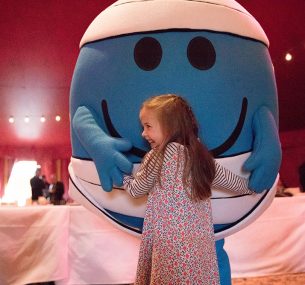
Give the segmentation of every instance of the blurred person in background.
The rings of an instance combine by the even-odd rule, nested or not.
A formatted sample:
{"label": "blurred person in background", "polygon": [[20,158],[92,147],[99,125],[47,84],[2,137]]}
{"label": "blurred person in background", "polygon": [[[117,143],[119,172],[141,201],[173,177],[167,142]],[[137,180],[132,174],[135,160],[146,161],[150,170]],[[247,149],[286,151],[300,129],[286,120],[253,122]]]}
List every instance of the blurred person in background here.
{"label": "blurred person in background", "polygon": [[41,169],[39,168],[37,168],[35,174],[35,176],[30,179],[30,182],[32,194],[32,202],[37,203],[38,203],[38,198],[43,196],[43,191],[45,187],[45,184],[41,177]]}
{"label": "blurred person in background", "polygon": [[42,175],[42,179],[44,183],[43,195],[47,200],[49,197],[49,190],[50,182],[49,184],[46,178],[46,175]]}
{"label": "blurred person in background", "polygon": [[299,169],[299,176],[300,188],[300,192],[305,192],[305,161],[304,163],[300,165],[298,171]]}
{"label": "blurred person in background", "polygon": [[65,201],[63,197],[64,193],[64,184],[60,181],[58,181],[55,174],[52,174],[50,178],[49,194],[50,202],[51,203],[55,205],[61,205],[65,204]]}

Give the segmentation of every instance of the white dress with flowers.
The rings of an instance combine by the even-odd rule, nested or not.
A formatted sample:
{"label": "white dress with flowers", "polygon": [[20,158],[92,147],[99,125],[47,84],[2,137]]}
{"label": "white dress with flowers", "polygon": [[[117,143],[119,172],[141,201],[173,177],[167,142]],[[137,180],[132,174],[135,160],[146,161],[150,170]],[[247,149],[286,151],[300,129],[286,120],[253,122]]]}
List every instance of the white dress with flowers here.
{"label": "white dress with flowers", "polygon": [[[219,284],[219,278],[210,200],[195,202],[191,200],[187,194],[188,189],[183,188],[182,177],[184,162],[179,153],[183,152],[183,146],[177,143],[171,143],[166,147],[161,173],[161,184],[155,179],[157,174],[151,169],[149,176],[144,175],[141,167],[135,176],[124,176],[124,188],[134,197],[139,197],[149,193],[145,216],[135,285],[182,285],[186,284],[197,285],[210,285]],[[216,177],[213,183],[214,188],[228,188],[243,194],[252,192],[248,190],[246,181],[234,175],[227,170],[216,164]],[[155,150],[151,150],[142,163],[143,166],[151,154]],[[231,178],[226,182],[228,174]]]}

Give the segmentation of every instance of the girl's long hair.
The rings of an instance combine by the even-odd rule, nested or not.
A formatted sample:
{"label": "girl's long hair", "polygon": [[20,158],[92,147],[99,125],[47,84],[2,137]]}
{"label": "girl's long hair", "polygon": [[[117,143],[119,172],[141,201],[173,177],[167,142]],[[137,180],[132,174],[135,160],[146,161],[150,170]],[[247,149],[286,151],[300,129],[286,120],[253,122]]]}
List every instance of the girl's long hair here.
{"label": "girl's long hair", "polygon": [[158,168],[160,179],[160,176],[164,154],[167,144],[172,142],[176,142],[184,146],[184,152],[181,154],[184,155],[183,183],[184,187],[191,186],[190,198],[195,201],[204,200],[211,196],[211,184],[215,176],[215,164],[212,156],[204,144],[199,141],[198,134],[199,129],[197,121],[190,106],[189,105],[186,100],[179,96],[172,94],[166,94],[153,97],[150,98],[143,103],[142,108],[146,108],[155,112],[165,138],[163,142],[158,148],[151,160],[151,164],[147,169],[153,166]]}

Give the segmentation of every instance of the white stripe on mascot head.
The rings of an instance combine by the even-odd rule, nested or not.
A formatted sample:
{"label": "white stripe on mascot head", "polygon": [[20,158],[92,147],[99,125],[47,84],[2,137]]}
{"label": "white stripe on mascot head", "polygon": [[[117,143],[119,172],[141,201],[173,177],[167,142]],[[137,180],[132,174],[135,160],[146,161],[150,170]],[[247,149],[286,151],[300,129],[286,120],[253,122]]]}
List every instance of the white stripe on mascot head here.
{"label": "white stripe on mascot head", "polygon": [[172,93],[182,95],[191,104],[200,126],[200,137],[219,162],[240,176],[249,177],[249,184],[258,194],[239,196],[235,194],[213,190],[212,203],[216,239],[221,239],[238,231],[252,222],[268,207],[274,197],[281,157],[280,143],[278,137],[278,116],[277,93],[273,67],[268,50],[269,42],[259,23],[237,2],[230,0],[193,1],[187,0],[155,0],[149,1],[131,0],[114,3],[97,16],[88,28],[81,41],[80,52],[72,80],[70,99],[71,129],[73,156],[69,167],[70,177],[70,193],[72,197],[99,215],[104,215],[119,227],[137,235],[141,233],[147,198],[134,199],[118,188],[112,186],[122,184],[122,173],[137,165],[148,150],[148,146],[141,137],[141,127],[137,116],[142,102],[153,95]]}

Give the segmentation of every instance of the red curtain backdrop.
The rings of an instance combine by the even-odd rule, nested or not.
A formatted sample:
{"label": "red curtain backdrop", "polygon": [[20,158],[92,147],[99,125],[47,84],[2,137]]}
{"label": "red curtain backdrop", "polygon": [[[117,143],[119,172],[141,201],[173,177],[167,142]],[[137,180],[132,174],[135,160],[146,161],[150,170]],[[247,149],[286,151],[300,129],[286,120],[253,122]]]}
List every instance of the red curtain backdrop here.
{"label": "red curtain backdrop", "polygon": [[282,147],[282,151],[283,155],[281,168],[280,173],[281,178],[286,187],[300,187],[300,182],[299,178],[298,169],[301,164],[305,162],[305,130],[297,130],[299,131],[284,132],[280,134],[280,136]]}
{"label": "red curtain backdrop", "polygon": [[42,170],[42,174],[46,175],[47,180],[49,181],[51,174],[55,174],[59,180],[63,181],[65,188],[65,197],[68,198],[67,194],[68,192],[68,180],[69,182],[68,166],[70,161],[71,153],[71,146],[49,147],[26,147],[0,146],[0,197],[2,197],[4,193],[4,188],[7,181],[14,162],[14,161],[29,160],[35,160],[40,165]]}
{"label": "red curtain backdrop", "polygon": [[4,194],[4,190],[6,185],[8,181],[9,176],[10,176],[13,165],[14,165],[15,159],[6,155],[7,156],[0,157],[0,169],[1,173],[0,176],[0,199]]}

